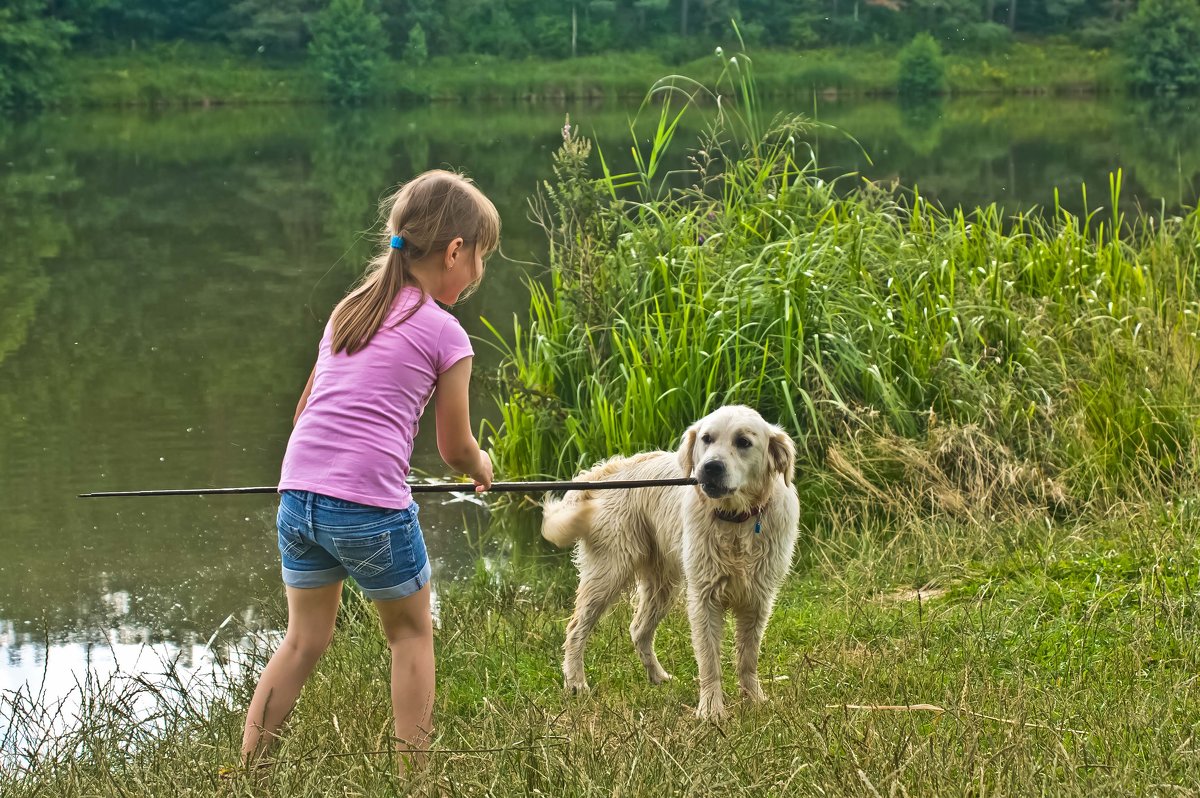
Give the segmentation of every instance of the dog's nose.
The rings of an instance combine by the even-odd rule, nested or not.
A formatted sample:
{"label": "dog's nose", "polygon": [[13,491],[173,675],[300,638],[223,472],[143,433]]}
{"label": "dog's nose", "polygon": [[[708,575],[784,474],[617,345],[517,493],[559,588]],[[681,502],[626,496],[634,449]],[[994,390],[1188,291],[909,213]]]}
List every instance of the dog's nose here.
{"label": "dog's nose", "polygon": [[702,474],[706,477],[713,478],[719,477],[725,474],[726,469],[722,461],[718,460],[709,460],[702,465],[701,470]]}

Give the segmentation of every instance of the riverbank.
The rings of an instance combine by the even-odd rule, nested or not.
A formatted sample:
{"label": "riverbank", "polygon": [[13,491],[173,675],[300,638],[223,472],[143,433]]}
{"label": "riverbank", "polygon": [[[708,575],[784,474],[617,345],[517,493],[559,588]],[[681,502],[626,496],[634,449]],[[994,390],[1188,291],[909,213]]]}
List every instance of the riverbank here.
{"label": "riverbank", "polygon": [[[214,47],[178,45],[116,55],[73,54],[68,60],[59,107],[192,106],[323,102],[320,80],[307,64],[275,64]],[[585,57],[563,61],[531,60],[515,62],[480,55],[454,60],[438,58],[419,68],[393,62],[387,68],[380,99],[387,102],[553,101],[581,99],[640,99],[653,81],[664,74],[680,73],[711,85],[722,66],[712,53],[686,63],[668,63],[654,53],[638,52]],[[1018,42],[991,55],[949,54],[946,58],[948,91],[953,94],[1021,94],[1108,93],[1121,91],[1118,58],[1107,51],[1093,51],[1066,43]],[[763,96],[784,97],[888,95],[894,93],[897,67],[896,51],[871,48],[764,51],[754,53],[759,91]]]}
{"label": "riverbank", "polygon": [[[609,203],[612,184],[590,180],[585,142],[572,135],[556,158],[555,191],[574,220],[553,227],[554,295],[540,294],[513,338],[527,368],[507,370],[532,405],[513,404],[494,445],[505,473],[568,473],[582,461],[677,441],[681,429],[712,401],[750,401],[787,426],[801,444],[802,544],[763,642],[764,706],[732,705],[733,716],[719,726],[695,722],[696,669],[683,607],[675,607],[658,634],[658,654],[676,680],[650,687],[628,640],[629,606],[623,602],[602,622],[585,658],[594,692],[577,700],[562,695],[558,667],[576,579],[568,555],[505,527],[517,510],[495,507],[493,533],[506,544],[463,582],[439,581],[437,733],[429,771],[403,778],[388,753],[387,651],[369,606],[350,593],[332,647],[303,695],[270,768],[249,774],[235,768],[242,718],[264,650],[213,696],[182,683],[152,688],[134,679],[107,686],[84,681],[76,728],[20,750],[23,764],[0,768],[0,794],[11,796],[434,794],[547,795],[1191,795],[1200,779],[1194,724],[1200,707],[1196,572],[1200,571],[1200,501],[1196,484],[1199,214],[1123,217],[1119,172],[1081,216],[1057,211],[1015,220],[992,205],[973,211],[941,211],[884,182],[833,187],[806,168],[803,125],[762,131],[749,105],[714,146],[689,134],[687,153],[722,152],[725,172],[704,160],[712,196],[666,194],[667,124],[651,144],[633,139],[641,171],[612,180],[632,203]],[[168,202],[188,192],[135,195],[180,229],[166,232],[197,250],[237,229],[263,230],[264,250],[297,224],[257,225],[246,209],[316,185],[347,188],[353,215],[403,127],[397,111],[372,144],[354,118],[324,130],[314,168],[272,172],[264,156],[246,157],[247,190],[205,202],[240,224],[221,228]],[[213,370],[208,404],[226,442],[261,435],[262,422],[228,425],[225,410],[305,373],[231,368],[220,345],[239,346],[228,286],[237,284],[206,257],[189,281],[180,260],[147,307],[179,316],[162,297],[187,286],[198,338]],[[104,401],[112,374],[86,381],[48,380],[54,395],[18,406],[58,410],[121,404],[132,381]],[[96,324],[66,300],[38,322],[70,345],[72,368],[112,369],[98,356],[81,359],[71,324]],[[7,694],[0,701],[13,740],[36,741],[55,711]],[[79,234],[112,249],[88,254],[90,272],[144,282],[157,275],[129,270],[126,237]],[[230,183],[183,159],[227,157],[230,140],[215,127],[199,138],[212,150],[182,145],[178,181]],[[266,512],[256,519],[214,518],[212,526],[246,538],[270,523]],[[187,594],[214,593],[212,573],[190,568]],[[94,443],[100,426],[56,412],[46,431],[74,422]],[[284,323],[252,313],[254,330],[295,337]],[[104,351],[139,352],[144,326],[129,343],[107,334]],[[287,317],[302,303],[275,290],[269,304]],[[173,142],[158,129],[147,135],[166,162]],[[138,696],[158,703],[148,719],[130,714]],[[35,137],[37,158],[64,157]],[[117,174],[129,160],[95,158]],[[154,391],[172,405],[159,371]],[[725,689],[735,688],[726,648]],[[94,212],[79,224],[113,224]],[[41,171],[19,185],[46,186]],[[144,541],[121,560],[144,558]],[[514,317],[491,317],[508,333]],[[78,525],[91,546],[95,525]]]}
{"label": "riverbank", "polygon": [[[254,668],[210,701],[163,693],[156,723],[136,724],[127,714],[131,695],[87,684],[79,727],[23,769],[0,769],[0,792],[7,796],[232,795],[424,794],[594,796],[620,794],[841,795],[1191,795],[1200,775],[1193,734],[1200,703],[1195,573],[1200,564],[1200,496],[1190,496],[1062,525],[1038,518],[969,524],[913,517],[887,526],[852,522],[832,506],[822,506],[824,521],[805,529],[795,572],[786,584],[765,638],[760,671],[769,700],[760,707],[734,701],[732,717],[718,726],[695,721],[696,677],[685,613],[677,606],[657,634],[658,655],[676,679],[660,688],[649,685],[628,639],[629,605],[623,601],[601,623],[585,657],[593,693],[578,699],[562,695],[558,667],[575,578],[567,556],[538,543],[523,559],[464,583],[439,585],[437,736],[428,772],[403,778],[388,753],[387,649],[370,608],[349,594],[333,643],[303,695],[269,770],[218,775],[236,760],[243,712],[253,685]],[[735,690],[726,649],[725,690]]]}

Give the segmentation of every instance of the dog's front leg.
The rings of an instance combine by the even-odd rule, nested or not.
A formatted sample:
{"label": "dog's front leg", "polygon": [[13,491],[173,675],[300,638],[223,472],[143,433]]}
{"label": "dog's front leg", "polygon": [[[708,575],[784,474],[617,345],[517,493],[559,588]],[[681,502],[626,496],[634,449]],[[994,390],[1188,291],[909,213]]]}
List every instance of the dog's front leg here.
{"label": "dog's front leg", "polygon": [[721,684],[720,661],[720,647],[723,630],[723,610],[717,599],[715,586],[705,589],[688,585],[688,610],[694,651],[698,666],[700,684],[697,716],[703,719],[715,720],[724,717],[725,713]]}
{"label": "dog's front leg", "polygon": [[765,701],[766,697],[761,688],[757,671],[761,642],[770,612],[757,605],[738,608],[735,612],[736,627],[735,640],[735,652],[738,681],[743,694],[752,701],[759,702]]}

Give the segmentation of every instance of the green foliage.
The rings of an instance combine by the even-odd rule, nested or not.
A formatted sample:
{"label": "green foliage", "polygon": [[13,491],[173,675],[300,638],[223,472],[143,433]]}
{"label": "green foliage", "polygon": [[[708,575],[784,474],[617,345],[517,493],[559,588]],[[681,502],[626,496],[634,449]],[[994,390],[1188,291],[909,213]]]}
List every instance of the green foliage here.
{"label": "green foliage", "polygon": [[[1119,212],[1091,213],[1073,214],[1056,205],[1046,214],[1006,216],[995,206],[944,211],[920,197],[873,185],[830,185],[807,154],[812,131],[801,119],[787,119],[765,131],[745,62],[738,57],[741,105],[726,108],[713,133],[697,142],[691,170],[673,179],[692,188],[673,192],[663,174],[678,117],[663,109],[655,136],[634,146],[635,171],[618,174],[601,158],[602,180],[586,179],[584,142],[564,141],[552,197],[561,209],[546,226],[551,235],[551,283],[533,285],[529,322],[503,335],[506,352],[503,429],[492,437],[500,469],[512,475],[565,475],[608,455],[675,446],[678,431],[717,405],[742,401],[787,425],[816,461],[850,429],[922,442],[936,425],[979,430],[987,443],[966,448],[1008,451],[996,473],[1045,469],[1086,500],[1111,498],[1146,485],[1171,489],[1192,479],[1200,433],[1192,411],[1200,402],[1190,365],[1200,361],[1200,253],[1194,247],[1200,216],[1145,218],[1131,226]],[[1104,208],[1121,208],[1121,172],[1112,176]],[[863,480],[887,492],[889,479]]]}
{"label": "green foliage", "polygon": [[1192,0],[1142,0],[1137,12],[1127,21],[1125,33],[1126,48],[1131,64],[1130,83],[1138,91],[1153,93],[1193,92],[1200,89],[1200,4]]}
{"label": "green foliage", "polygon": [[512,59],[525,57],[531,54],[530,44],[524,33],[523,28],[505,5],[498,3],[489,5],[474,16],[468,28],[468,46],[472,52],[499,56]]}
{"label": "green foliage", "polygon": [[1003,49],[1011,43],[1011,33],[1005,26],[990,22],[970,24],[964,28],[962,36],[963,46],[974,52],[993,53]]}
{"label": "green foliage", "polygon": [[240,0],[229,9],[232,20],[228,37],[231,43],[240,51],[257,53],[271,57],[283,57],[292,58],[303,54],[309,40],[309,24],[320,5],[320,0]]}
{"label": "green foliage", "polygon": [[429,56],[426,36],[424,29],[420,24],[416,24],[409,32],[404,52],[404,58],[407,63],[414,65],[421,65],[425,64]]}
{"label": "green foliage", "polygon": [[[384,29],[395,48],[402,48],[406,46],[414,29],[420,27],[426,38],[427,56],[435,54],[448,46],[455,32],[448,29],[446,17],[446,8],[442,0],[373,0],[383,21]],[[402,59],[406,57],[406,53],[402,50],[393,54]]]}
{"label": "green foliage", "polygon": [[[762,48],[902,44],[921,31],[931,34],[949,50],[973,51],[981,45],[1002,44],[999,27],[1030,36],[1074,36],[1114,27],[1133,6],[1133,0],[1022,0],[1018,2],[967,0],[568,0],[371,0],[370,9],[380,15],[397,59],[416,24],[425,30],[429,55],[455,57],[466,53],[521,57],[564,58],[571,54],[572,23],[577,27],[577,55],[643,50],[662,54],[668,64],[682,63],[730,40],[730,20],[736,20],[745,41]],[[225,42],[244,52],[263,48],[264,54],[291,57],[307,40],[306,21],[322,3],[315,0],[58,0],[47,4],[53,16],[76,26],[80,43],[105,51],[139,49],[162,42]]]}
{"label": "green foliage", "polygon": [[897,89],[901,95],[914,97],[935,95],[944,91],[946,69],[940,47],[931,35],[921,32],[899,53]]}
{"label": "green foliage", "polygon": [[560,59],[571,57],[571,23],[569,14],[564,13],[538,15],[533,21],[530,30],[532,49],[539,57]]}
{"label": "green foliage", "polygon": [[940,42],[946,42],[950,48],[970,46],[974,26],[987,23],[981,17],[979,0],[907,0],[902,13],[892,13],[892,24],[898,29],[888,39],[903,41],[905,36],[910,37],[923,32],[932,35]]}
{"label": "green foliage", "polygon": [[364,0],[330,0],[330,4],[314,18],[312,27],[313,39],[309,46],[310,56],[324,83],[327,94],[335,101],[353,103],[366,100],[378,90],[381,74],[385,64],[388,42],[379,16],[366,6]]}
{"label": "green foliage", "polygon": [[7,107],[41,105],[52,99],[58,86],[62,56],[68,46],[68,38],[75,30],[70,24],[51,18],[46,0],[10,0],[0,11],[0,109]]}

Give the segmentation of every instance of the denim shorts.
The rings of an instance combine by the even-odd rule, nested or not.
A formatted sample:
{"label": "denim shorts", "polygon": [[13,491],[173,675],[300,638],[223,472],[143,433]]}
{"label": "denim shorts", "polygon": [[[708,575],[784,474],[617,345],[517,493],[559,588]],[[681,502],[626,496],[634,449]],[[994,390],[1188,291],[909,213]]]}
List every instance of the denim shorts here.
{"label": "denim shorts", "polygon": [[413,594],[429,582],[431,571],[426,549],[417,517],[418,508],[415,502],[403,510],[373,507],[306,491],[287,490],[282,493],[277,517],[278,543],[282,559],[282,574],[285,585],[296,588],[317,588],[353,577],[367,597],[377,600],[399,599]]}

